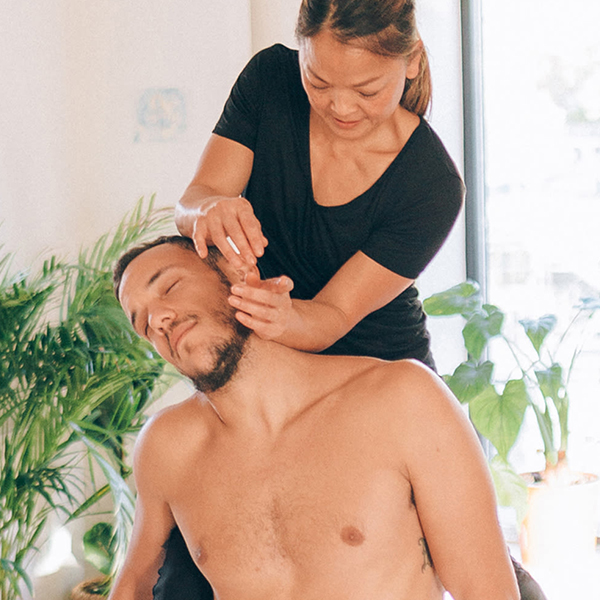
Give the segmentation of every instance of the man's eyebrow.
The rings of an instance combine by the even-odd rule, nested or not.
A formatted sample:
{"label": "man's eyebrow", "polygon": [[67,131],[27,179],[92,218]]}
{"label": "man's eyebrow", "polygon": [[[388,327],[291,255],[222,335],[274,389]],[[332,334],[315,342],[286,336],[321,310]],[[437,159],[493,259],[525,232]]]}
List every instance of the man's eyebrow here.
{"label": "man's eyebrow", "polygon": [[[159,269],[150,277],[146,283],[145,288],[146,290],[150,287],[166,272],[176,267],[176,265],[168,265]],[[135,331],[136,326],[137,311],[133,311],[131,314],[131,323]]]}
{"label": "man's eyebrow", "polygon": [[157,270],[149,279],[146,284],[146,289],[150,287],[155,281],[167,271],[171,269],[175,268],[175,265],[168,265],[164,267]]}

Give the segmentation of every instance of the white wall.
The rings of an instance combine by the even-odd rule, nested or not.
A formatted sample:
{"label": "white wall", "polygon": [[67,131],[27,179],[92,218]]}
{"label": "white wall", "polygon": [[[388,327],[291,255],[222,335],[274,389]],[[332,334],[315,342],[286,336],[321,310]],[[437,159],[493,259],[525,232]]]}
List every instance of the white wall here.
{"label": "white wall", "polygon": [[252,45],[253,53],[275,43],[282,43],[290,47],[297,47],[294,36],[295,23],[301,0],[251,0],[252,13],[251,17],[252,37]]}
{"label": "white wall", "polygon": [[[420,32],[429,55],[433,84],[433,103],[429,121],[441,138],[461,173],[463,173],[463,135],[460,0],[419,0],[417,16]],[[446,289],[464,280],[466,276],[464,209],[449,238],[441,250],[419,279],[418,286],[422,298]],[[463,359],[464,352],[461,335],[462,319],[428,319],[428,325],[432,338],[432,350],[440,373],[450,373]]]}
{"label": "white wall", "polygon": [[[43,250],[71,251],[113,226],[141,195],[156,193],[159,205],[173,205],[193,174],[199,155],[237,73],[251,55],[249,0],[228,0],[224,2],[187,2],[183,0],[131,0],[127,2],[116,0],[38,2],[24,0],[4,3],[0,16],[0,126],[0,236],[7,250],[18,251],[17,264],[26,265]],[[179,100],[184,104],[185,114],[172,129],[140,125],[137,109],[145,92],[158,88],[162,90],[162,101],[167,103],[166,110],[177,108]],[[145,113],[151,118],[158,114],[156,110]]]}

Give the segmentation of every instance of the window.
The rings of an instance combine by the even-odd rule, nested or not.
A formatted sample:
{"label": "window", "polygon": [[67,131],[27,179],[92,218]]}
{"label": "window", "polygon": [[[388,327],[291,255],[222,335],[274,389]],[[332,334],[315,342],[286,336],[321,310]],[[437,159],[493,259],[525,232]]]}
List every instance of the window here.
{"label": "window", "polygon": [[[553,313],[558,317],[557,332],[565,330],[581,298],[600,295],[600,34],[600,3],[596,0],[573,0],[567,3],[554,0],[462,0],[465,57],[465,173],[469,196],[467,207],[468,275],[483,283],[488,303],[498,305],[511,316],[507,328],[519,329],[518,320]],[[573,468],[600,474],[600,314],[587,324],[585,344],[569,384],[571,404],[569,450],[570,463]],[[526,423],[511,460],[519,471],[543,468],[543,455],[532,455],[531,447],[538,442],[536,428]],[[552,598],[564,600],[559,590],[552,590]]]}
{"label": "window", "polygon": [[[515,316],[514,320],[552,313],[558,316],[558,332],[565,328],[573,315],[573,308],[581,298],[600,295],[600,36],[598,30],[600,3],[590,0],[575,0],[568,4],[554,0],[483,0],[481,4],[482,40],[485,237],[487,254],[487,295],[489,302],[500,306]],[[572,404],[570,456],[576,467],[600,472],[600,333],[597,320],[588,327],[584,351],[580,357],[570,385]]]}

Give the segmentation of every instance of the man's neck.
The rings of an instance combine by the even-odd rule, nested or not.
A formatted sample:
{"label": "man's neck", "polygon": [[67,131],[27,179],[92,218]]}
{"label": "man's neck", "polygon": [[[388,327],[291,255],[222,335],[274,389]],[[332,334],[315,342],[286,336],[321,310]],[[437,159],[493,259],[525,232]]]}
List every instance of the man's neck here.
{"label": "man's neck", "polygon": [[208,395],[209,401],[220,419],[226,426],[254,430],[262,435],[276,436],[293,419],[308,406],[344,383],[351,374],[349,369],[330,368],[327,362],[340,361],[339,357],[325,357],[294,350],[274,342],[266,341],[252,335],[248,340],[236,374],[226,386]]}

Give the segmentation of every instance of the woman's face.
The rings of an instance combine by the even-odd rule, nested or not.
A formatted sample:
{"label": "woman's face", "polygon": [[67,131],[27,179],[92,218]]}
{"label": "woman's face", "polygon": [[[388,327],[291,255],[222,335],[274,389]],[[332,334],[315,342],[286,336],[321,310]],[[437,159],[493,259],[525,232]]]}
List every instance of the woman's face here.
{"label": "woman's face", "polygon": [[420,54],[417,50],[410,58],[381,56],[357,45],[343,43],[337,40],[329,30],[325,30],[314,36],[301,41],[299,56],[302,82],[312,108],[335,135],[348,139],[358,139],[368,135],[390,119],[399,108],[399,103],[403,93],[406,79],[414,78],[418,74]]}

